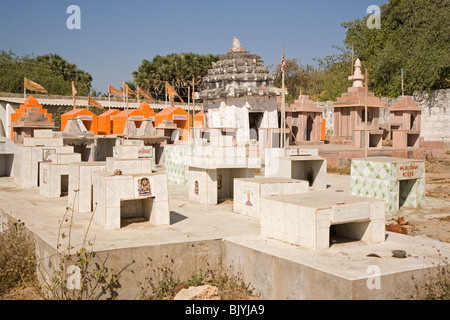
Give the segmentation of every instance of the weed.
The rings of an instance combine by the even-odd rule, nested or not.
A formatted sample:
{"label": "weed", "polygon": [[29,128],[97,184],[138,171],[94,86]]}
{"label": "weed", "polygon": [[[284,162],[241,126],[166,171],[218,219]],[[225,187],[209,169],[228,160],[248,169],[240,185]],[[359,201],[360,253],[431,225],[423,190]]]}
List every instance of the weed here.
{"label": "weed", "polygon": [[170,265],[166,263],[161,263],[155,267],[152,264],[152,259],[148,256],[147,269],[147,274],[144,283],[139,283],[140,291],[136,299],[147,300],[169,300],[174,298],[181,289],[193,286],[209,285],[217,287],[222,300],[236,300],[255,299],[259,296],[253,293],[254,289],[241,278],[241,274],[233,275],[230,267],[228,271],[224,270],[215,270],[207,265],[207,269],[201,269],[191,275],[189,279],[185,280],[181,280],[174,276],[174,268],[172,258]]}
{"label": "weed", "polygon": [[441,253],[439,249],[437,250],[440,261],[436,266],[435,270],[429,271],[427,275],[425,275],[424,280],[422,284],[415,284],[416,292],[416,299],[423,300],[450,300],[450,277],[449,268],[448,257],[443,258]]}
{"label": "weed", "polygon": [[[117,290],[120,286],[119,279],[120,274],[114,273],[111,268],[106,267],[107,256],[103,261],[93,249],[93,242],[87,241],[87,237],[96,208],[97,203],[91,215],[88,227],[85,233],[82,245],[75,253],[71,253],[71,235],[74,211],[73,207],[67,207],[58,231],[57,255],[59,263],[54,269],[48,271],[43,268],[39,271],[47,273],[43,275],[45,282],[43,287],[47,299],[66,300],[83,300],[116,299],[118,296]],[[59,250],[61,246],[60,239],[67,238],[68,244],[66,250]],[[65,222],[69,224],[69,230],[67,235],[61,231]],[[77,197],[77,189],[74,196]],[[67,216],[71,213],[70,217]]]}
{"label": "weed", "polygon": [[351,173],[351,168],[350,164],[345,164],[347,165],[336,166],[328,165],[327,168],[327,173],[333,174],[346,175],[350,175]]}
{"label": "weed", "polygon": [[16,222],[9,222],[2,225],[0,230],[4,230],[0,234],[0,297],[11,289],[26,285],[31,283],[35,283],[36,279],[36,274],[35,270],[36,265],[35,248],[34,242],[31,236],[25,231],[24,223],[19,220]]}

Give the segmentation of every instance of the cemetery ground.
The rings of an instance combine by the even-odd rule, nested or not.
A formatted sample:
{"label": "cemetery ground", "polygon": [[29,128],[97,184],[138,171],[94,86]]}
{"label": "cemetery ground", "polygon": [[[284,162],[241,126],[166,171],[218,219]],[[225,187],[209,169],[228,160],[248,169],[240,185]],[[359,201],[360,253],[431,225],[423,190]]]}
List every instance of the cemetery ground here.
{"label": "cemetery ground", "polygon": [[[447,150],[444,158],[439,159],[430,157],[426,158],[426,208],[402,208],[395,212],[387,212],[386,217],[386,230],[420,237],[428,237],[450,244],[450,150]],[[37,288],[34,260],[34,251],[32,241],[23,233],[4,233],[0,234],[0,300],[36,300],[44,298]],[[190,280],[182,282],[175,278],[170,268],[165,267],[164,271],[166,276],[165,281],[160,282],[153,290],[154,295],[147,293],[135,298],[158,299],[172,299],[175,292],[190,285],[200,285],[206,283],[221,286],[224,293],[221,299],[258,299],[257,295],[252,293],[252,287],[250,283],[245,283],[237,276],[223,273],[219,274],[210,270],[204,270],[200,273],[193,275]],[[334,187],[344,189],[348,187],[348,170],[341,168],[339,172],[329,173],[329,179],[335,182]],[[225,210],[232,210],[232,201],[221,201],[218,206],[223,206]],[[449,299],[449,284],[445,282],[444,286],[446,291],[440,298]],[[180,198],[176,203],[181,208],[187,200]],[[10,259],[14,256],[20,256],[20,259]],[[1,191],[7,191],[8,187],[3,187]],[[135,225],[139,228],[139,222]]]}

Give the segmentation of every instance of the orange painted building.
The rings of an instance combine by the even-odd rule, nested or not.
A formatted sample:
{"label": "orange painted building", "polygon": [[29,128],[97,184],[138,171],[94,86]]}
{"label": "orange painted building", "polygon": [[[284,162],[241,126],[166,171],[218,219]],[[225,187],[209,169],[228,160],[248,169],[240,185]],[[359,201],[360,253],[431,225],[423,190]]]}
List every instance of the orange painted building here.
{"label": "orange painted building", "polygon": [[98,116],[92,112],[86,109],[74,109],[62,115],[61,116],[61,131],[64,131],[64,129],[66,125],[69,118],[77,118],[81,119],[83,123],[87,130],[93,132],[96,136],[98,133]]}
{"label": "orange painted building", "polygon": [[[114,134],[123,135],[127,120],[127,110],[124,110],[119,113],[113,116],[113,129],[112,133]],[[144,113],[142,110],[138,109],[128,109],[128,116],[131,120],[135,121],[136,128],[139,128],[142,123],[143,119],[145,118]]]}
{"label": "orange painted building", "polygon": [[168,107],[156,114],[155,119],[155,127],[157,128],[162,124],[164,120],[171,120],[175,124],[176,124],[178,128],[183,130],[180,136],[180,140],[188,140],[188,125],[189,127],[188,118],[188,113],[180,107]]}
{"label": "orange painted building", "polygon": [[156,113],[153,108],[152,109],[148,103],[144,101],[140,104],[139,109],[144,113],[144,117],[147,118],[151,118],[151,119],[153,122],[154,125],[155,121],[155,117]]}
{"label": "orange painted building", "polygon": [[195,127],[203,127],[204,125],[204,112],[202,109],[201,111],[195,114]]}
{"label": "orange painted building", "polygon": [[113,133],[113,117],[121,112],[120,110],[116,109],[111,109],[98,116],[98,134],[101,135],[109,135]]}
{"label": "orange painted building", "polygon": [[[39,112],[37,113],[45,115],[43,117],[48,119],[47,123],[41,121],[43,129],[44,128],[51,128],[55,127],[52,121],[52,114],[47,112],[47,109],[43,109],[41,104],[39,106],[38,100],[32,96],[29,96],[24,102],[24,104],[21,104],[19,108],[15,110],[15,112],[11,114],[11,124],[12,124],[16,123],[24,114],[28,113],[28,108],[38,108]],[[14,139],[14,129],[13,124],[11,127],[11,139],[15,140]]]}

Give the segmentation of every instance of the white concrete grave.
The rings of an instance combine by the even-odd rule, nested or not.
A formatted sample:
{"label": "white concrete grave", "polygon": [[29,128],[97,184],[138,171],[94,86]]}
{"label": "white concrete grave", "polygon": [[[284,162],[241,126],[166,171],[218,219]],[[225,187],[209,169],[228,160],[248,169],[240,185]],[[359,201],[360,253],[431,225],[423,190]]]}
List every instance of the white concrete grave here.
{"label": "white concrete grave", "polygon": [[292,195],[308,192],[309,188],[309,182],[294,179],[271,177],[256,177],[252,178],[234,178],[234,185],[233,208],[234,212],[260,219],[261,211],[261,197],[266,196],[287,194]]}
{"label": "white concrete grave", "polygon": [[73,209],[75,213],[88,213],[94,210],[92,193],[93,179],[93,173],[97,171],[106,171],[106,161],[98,162],[74,162],[70,163],[70,175],[69,179],[68,202],[68,206]]}
{"label": "white concrete grave", "polygon": [[327,164],[326,159],[316,155],[313,155],[318,151],[313,149],[300,149],[289,154],[295,154],[287,156],[285,154],[285,150],[272,148],[273,149],[266,149],[265,176],[276,177],[283,177],[287,178],[305,180],[309,182],[311,187],[327,188],[326,178],[327,170]]}
{"label": "white concrete grave", "polygon": [[380,243],[385,241],[385,206],[384,201],[370,198],[348,195],[330,190],[317,190],[295,196],[290,195],[266,196],[261,198],[261,216],[260,221],[261,235],[304,247],[317,250],[330,248],[330,229],[332,225],[336,233],[340,236],[351,239],[357,239],[369,243]]}
{"label": "white concrete grave", "polygon": [[108,229],[120,229],[124,220],[128,218],[143,219],[151,224],[155,226],[170,225],[170,215],[168,203],[168,185],[167,174],[163,173],[156,173],[115,175],[107,171],[97,171],[93,173],[93,204],[95,207],[93,221],[101,227]]}
{"label": "white concrete grave", "polygon": [[[40,164],[43,162],[51,162],[54,154],[60,153],[61,154],[74,153],[74,146],[65,146],[61,145],[53,146],[44,145],[40,146],[28,146],[16,144],[14,148],[14,183],[22,188],[27,188],[34,187],[39,185],[38,177]],[[52,139],[43,139],[47,141]],[[27,139],[35,139],[33,138],[24,138]]]}
{"label": "white concrete grave", "polygon": [[43,155],[46,160],[39,163],[39,193],[49,198],[55,198],[69,194],[69,184],[70,176],[72,173],[70,162],[81,162],[81,154],[77,153],[66,153],[60,154],[56,153],[52,154],[50,163],[48,156]]}
{"label": "white concrete grave", "polygon": [[222,135],[213,137],[211,144],[198,145],[194,145],[192,153],[185,156],[185,161],[189,168],[188,182],[189,186],[189,199],[198,202],[202,204],[211,205],[217,204],[219,199],[229,198],[233,198],[233,178],[250,178],[255,176],[255,168],[261,168],[261,162],[256,153],[253,153],[250,146],[240,145],[235,145],[235,141],[233,136]]}
{"label": "white concrete grave", "polygon": [[106,157],[106,171],[113,173],[117,169],[121,170],[122,174],[141,173],[152,173],[153,156],[145,157],[139,157],[139,150],[143,147],[138,145],[119,145],[114,147],[114,157]]}

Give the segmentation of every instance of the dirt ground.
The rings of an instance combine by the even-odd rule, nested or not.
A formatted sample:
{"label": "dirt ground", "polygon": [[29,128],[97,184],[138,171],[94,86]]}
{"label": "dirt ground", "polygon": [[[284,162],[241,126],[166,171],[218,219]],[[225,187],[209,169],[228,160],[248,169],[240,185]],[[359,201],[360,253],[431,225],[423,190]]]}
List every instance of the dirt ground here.
{"label": "dirt ground", "polygon": [[[417,236],[425,236],[445,242],[450,243],[450,150],[447,150],[444,158],[427,158],[426,163],[426,207],[414,209],[410,208],[402,208],[388,217],[386,222],[387,228],[398,229],[391,231],[396,231],[410,235]],[[403,225],[398,223],[399,218],[405,219],[408,223]]]}

